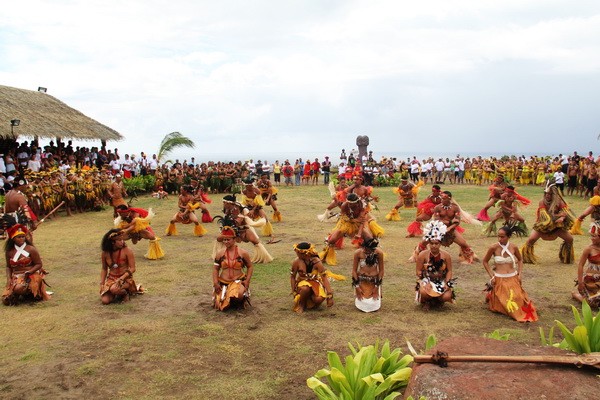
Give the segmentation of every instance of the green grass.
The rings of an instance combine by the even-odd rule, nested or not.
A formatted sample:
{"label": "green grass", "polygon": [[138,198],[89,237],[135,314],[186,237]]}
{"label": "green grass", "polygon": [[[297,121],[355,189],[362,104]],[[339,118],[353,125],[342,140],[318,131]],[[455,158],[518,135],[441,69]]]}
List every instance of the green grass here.
{"label": "green grass", "polygon": [[[100,239],[112,225],[112,210],[58,218],[45,223],[35,232],[35,243],[50,274],[47,279],[55,293],[50,303],[0,308],[3,322],[0,328],[3,367],[0,371],[0,393],[6,398],[131,398],[314,399],[304,381],[326,364],[326,350],[348,354],[346,342],[374,343],[377,338],[390,340],[392,347],[404,347],[407,340],[422,349],[429,334],[435,334],[438,342],[453,336],[482,336],[497,329],[510,335],[510,340],[539,346],[538,326],[548,330],[555,320],[572,321],[570,294],[576,274],[576,265],[561,265],[558,261],[559,242],[538,242],[536,252],[543,264],[525,266],[523,283],[538,308],[540,319],[537,323],[520,324],[505,316],[487,311],[482,291],[488,276],[480,263],[469,266],[458,265],[458,247],[449,248],[455,262],[454,276],[458,277],[457,303],[426,313],[414,304],[414,265],[407,260],[418,240],[403,238],[415,210],[401,210],[402,222],[390,223],[383,218],[397,200],[391,188],[376,188],[374,193],[381,197],[375,216],[387,232],[381,242],[387,258],[381,311],[369,315],[356,310],[349,280],[333,283],[336,305],[298,315],[291,311],[289,268],[294,255],[292,244],[305,240],[313,242],[319,249],[333,224],[320,223],[316,218],[330,201],[325,186],[280,188],[279,203],[284,222],[274,225],[276,236],[283,241],[266,247],[276,259],[268,265],[256,265],[251,287],[253,307],[243,311],[217,312],[211,308],[212,247],[218,230],[215,224],[206,225],[208,236],[194,238],[191,225],[178,225],[179,237],[166,237],[163,232],[176,209],[176,198],[164,201],[143,197],[133,206],[151,208],[156,212],[153,226],[167,255],[162,261],[145,261],[146,241],[132,246],[137,262],[136,280],[149,290],[126,304],[102,306],[98,295]],[[446,185],[463,208],[475,215],[487,200],[486,187]],[[467,239],[480,258],[495,239],[481,236],[477,227],[465,225]],[[536,205],[543,192],[538,186],[517,189],[534,203],[523,211],[529,227],[533,224]],[[347,239],[345,249],[337,252],[339,265],[330,269],[350,277],[352,249]],[[581,212],[588,203],[580,198],[566,198],[576,212]],[[220,215],[221,195],[212,195],[211,215]],[[576,257],[590,240],[587,236],[575,237]],[[429,184],[421,190],[420,199],[430,192]],[[23,374],[39,378],[34,385]],[[514,238],[514,242],[521,246],[526,238]],[[240,244],[251,252],[251,245]]]}

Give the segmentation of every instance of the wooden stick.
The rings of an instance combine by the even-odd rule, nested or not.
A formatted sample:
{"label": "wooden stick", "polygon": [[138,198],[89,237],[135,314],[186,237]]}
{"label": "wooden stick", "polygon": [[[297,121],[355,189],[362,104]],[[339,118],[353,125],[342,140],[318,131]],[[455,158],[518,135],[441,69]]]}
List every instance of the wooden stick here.
{"label": "wooden stick", "polygon": [[445,367],[450,362],[480,362],[503,363],[538,363],[561,364],[573,365],[579,367],[588,366],[600,369],[600,353],[593,353],[569,356],[487,356],[477,355],[455,356],[450,356],[443,352],[438,352],[433,355],[413,355],[415,363],[433,363]]}
{"label": "wooden stick", "polygon": [[56,212],[59,208],[65,204],[65,201],[60,201],[62,202],[58,205],[52,210],[42,219],[38,222],[38,225],[44,222],[47,217]]}

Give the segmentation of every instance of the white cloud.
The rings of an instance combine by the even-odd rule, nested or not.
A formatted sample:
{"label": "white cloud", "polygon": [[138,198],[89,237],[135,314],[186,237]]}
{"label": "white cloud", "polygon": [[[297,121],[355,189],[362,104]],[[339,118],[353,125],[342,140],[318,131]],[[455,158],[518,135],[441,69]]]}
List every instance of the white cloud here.
{"label": "white cloud", "polygon": [[[569,87],[585,89],[578,83],[596,75],[600,67],[600,4],[590,0],[571,2],[565,0],[455,1],[331,1],[325,2],[221,1],[58,1],[24,0],[7,4],[0,18],[0,83],[30,89],[45,86],[59,99],[121,132],[129,140],[121,147],[156,140],[155,148],[164,134],[176,130],[212,143],[213,147],[226,146],[234,136],[242,149],[260,149],[263,139],[274,149],[290,147],[304,152],[320,146],[351,147],[358,132],[373,135],[372,146],[418,149],[423,143],[408,136],[398,142],[397,134],[414,131],[431,140],[427,147],[441,152],[445,135],[450,133],[462,146],[491,151],[497,144],[472,140],[472,135],[496,134],[494,120],[501,118],[504,131],[519,132],[514,141],[528,131],[560,136],[568,126],[577,126],[583,134],[569,146],[594,145],[598,121],[593,93],[599,93],[597,79],[588,80],[589,94],[574,93]],[[549,120],[537,112],[545,106],[556,114]],[[549,99],[545,88],[559,88],[565,91]],[[540,141],[518,142],[537,149]],[[472,111],[485,105],[485,113]],[[527,101],[520,99],[518,93],[526,94]]]}

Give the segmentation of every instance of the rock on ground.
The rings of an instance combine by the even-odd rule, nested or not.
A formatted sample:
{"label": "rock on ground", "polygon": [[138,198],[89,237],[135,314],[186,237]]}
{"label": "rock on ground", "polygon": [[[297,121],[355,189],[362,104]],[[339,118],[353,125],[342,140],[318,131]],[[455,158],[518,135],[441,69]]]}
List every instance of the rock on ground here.
{"label": "rock on ground", "polygon": [[[600,371],[587,367],[582,368],[545,364],[535,364],[463,362],[449,363],[445,369],[433,364],[415,364],[410,382],[404,393],[404,399],[411,395],[417,400],[424,395],[428,400],[483,399],[489,400],[546,399],[584,399],[595,397],[600,389]],[[429,355],[441,350],[449,355],[507,355],[514,356],[537,355],[566,355],[573,354],[563,350],[551,347],[532,347],[514,342],[475,337],[473,338],[452,338],[441,342],[428,352]]]}

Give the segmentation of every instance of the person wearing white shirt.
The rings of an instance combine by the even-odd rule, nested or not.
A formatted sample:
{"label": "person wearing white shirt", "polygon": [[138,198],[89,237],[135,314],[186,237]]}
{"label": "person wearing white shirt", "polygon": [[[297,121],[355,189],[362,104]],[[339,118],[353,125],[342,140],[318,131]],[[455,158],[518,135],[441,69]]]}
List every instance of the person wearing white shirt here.
{"label": "person wearing white shirt", "polygon": [[125,154],[125,158],[122,163],[123,177],[126,178],[131,178],[132,176],[132,162],[128,154]]}
{"label": "person wearing white shirt", "polygon": [[430,173],[432,168],[432,164],[428,161],[430,160],[423,160],[423,162],[421,170],[421,177],[425,184],[427,183],[428,179]]}
{"label": "person wearing white shirt", "polygon": [[337,178],[339,182],[339,179],[343,177],[345,178],[345,173],[346,167],[344,163],[345,162],[341,162],[338,166],[338,173]]}
{"label": "person wearing white shirt", "polygon": [[559,170],[555,172],[553,176],[555,180],[556,186],[558,186],[560,188],[561,194],[563,193],[564,189],[564,180],[565,174],[561,171],[563,170]]}
{"label": "person wearing white shirt", "polygon": [[436,183],[440,183],[442,181],[442,177],[445,165],[445,164],[441,158],[439,158],[439,160],[434,164],[435,170],[435,179]]}
{"label": "person wearing white shirt", "polygon": [[61,173],[62,173],[61,179],[65,177],[70,168],[70,166],[69,164],[62,161],[61,160],[59,167],[58,167]]}
{"label": "person wearing white shirt", "polygon": [[263,162],[262,168],[262,172],[263,174],[267,174],[267,179],[270,180],[271,178],[272,166],[267,162],[269,161],[265,160]]}
{"label": "person wearing white shirt", "polygon": [[458,179],[457,183],[462,184],[464,183],[465,168],[465,164],[464,160],[461,158],[456,160],[456,166],[458,173],[457,177]]}
{"label": "person wearing white shirt", "polygon": [[156,170],[158,169],[158,160],[156,154],[153,154],[152,158],[148,163],[148,174],[150,175],[154,175]]}
{"label": "person wearing white shirt", "polygon": [[112,174],[114,175],[120,172],[121,168],[121,167],[116,157],[112,156],[112,158],[109,164],[111,171]]}
{"label": "person wearing white shirt", "polygon": [[250,159],[248,163],[247,162],[247,167],[250,174],[250,175],[254,175],[256,173],[256,169],[255,165],[253,161],[253,159]]}
{"label": "person wearing white shirt", "polygon": [[[560,154],[561,160],[561,169],[563,173],[566,173],[568,168],[569,162],[569,158],[566,154],[564,155]],[[573,153],[576,154],[576,153],[577,152]]]}
{"label": "person wearing white shirt", "polygon": [[31,156],[28,162],[27,167],[30,170],[34,172],[39,172],[41,168],[41,162],[37,159],[35,154]]}
{"label": "person wearing white shirt", "polygon": [[415,159],[414,158],[410,165],[410,168],[411,180],[416,183],[419,179],[419,169],[420,165],[418,161]]}
{"label": "person wearing white shirt", "polygon": [[30,157],[26,147],[21,146],[18,153],[17,154],[17,159],[19,163],[20,167],[22,167],[26,168]]}
{"label": "person wearing white shirt", "polygon": [[140,158],[137,161],[138,165],[140,169],[140,174],[143,176],[147,175],[148,164],[148,160],[147,157],[144,152],[141,152]]}

